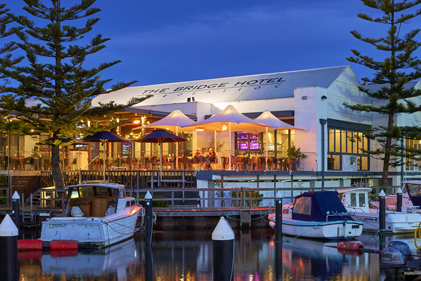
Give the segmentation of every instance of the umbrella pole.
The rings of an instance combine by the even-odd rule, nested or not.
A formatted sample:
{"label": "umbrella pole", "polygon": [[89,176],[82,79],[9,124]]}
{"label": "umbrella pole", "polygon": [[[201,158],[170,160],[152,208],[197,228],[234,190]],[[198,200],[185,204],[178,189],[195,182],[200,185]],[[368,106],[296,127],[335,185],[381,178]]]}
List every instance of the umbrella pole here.
{"label": "umbrella pole", "polygon": [[[174,163],[175,161],[175,165],[174,169],[177,170],[178,170],[178,155],[179,157],[178,152],[178,142],[175,142],[176,146],[176,154],[175,159]],[[178,137],[178,127],[176,127],[176,134]]]}
{"label": "umbrella pole", "polygon": [[231,170],[231,163],[232,165],[231,157],[232,159],[231,154],[231,149],[232,151],[231,146],[232,146],[231,143],[231,122],[229,122],[229,170]]}
{"label": "umbrella pole", "polygon": [[162,143],[161,141],[159,142],[160,148],[160,164],[159,179],[159,184],[157,185],[161,186],[162,176]]}
{"label": "umbrella pole", "polygon": [[[215,129],[214,131],[214,151],[216,156],[217,156],[217,133]],[[216,157],[215,161],[215,163],[217,162]],[[219,164],[218,165],[219,167]]]}
{"label": "umbrella pole", "polygon": [[266,170],[268,170],[268,127],[266,127],[266,140],[265,144],[266,156]]}
{"label": "umbrella pole", "polygon": [[106,151],[106,145],[107,141],[104,141],[103,143],[104,149],[103,164],[103,179],[105,183],[105,172],[106,174],[105,169],[105,163],[106,155],[105,157]]}

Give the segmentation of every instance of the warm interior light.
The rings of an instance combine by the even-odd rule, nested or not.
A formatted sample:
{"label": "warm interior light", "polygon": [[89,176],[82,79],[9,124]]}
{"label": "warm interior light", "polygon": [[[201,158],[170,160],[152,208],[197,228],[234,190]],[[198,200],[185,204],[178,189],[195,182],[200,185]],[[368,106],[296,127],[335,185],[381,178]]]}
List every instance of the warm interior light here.
{"label": "warm interior light", "polygon": [[196,128],[196,131],[204,131],[204,128],[203,127],[200,127]]}
{"label": "warm interior light", "polygon": [[225,125],[222,126],[222,131],[226,131],[227,130],[227,126]]}
{"label": "warm interior light", "polygon": [[142,121],[138,120],[135,120],[134,119],[133,124],[138,124]]}

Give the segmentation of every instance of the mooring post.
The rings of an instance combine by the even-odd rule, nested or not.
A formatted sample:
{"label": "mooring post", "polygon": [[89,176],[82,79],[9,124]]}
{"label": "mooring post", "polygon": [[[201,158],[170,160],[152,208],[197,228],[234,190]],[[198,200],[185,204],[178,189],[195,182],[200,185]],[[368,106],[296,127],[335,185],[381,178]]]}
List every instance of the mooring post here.
{"label": "mooring post", "polygon": [[17,254],[17,247],[18,229],[8,214],[7,214],[0,225],[0,271],[2,276],[1,280],[10,281],[17,281],[19,274]]}
{"label": "mooring post", "polygon": [[221,217],[219,221],[212,234],[213,246],[213,280],[228,281],[233,281],[234,252],[234,233],[231,227],[224,217]]}
{"label": "mooring post", "polygon": [[281,242],[282,240],[282,197],[279,191],[277,191],[275,200],[276,202],[276,212],[275,231],[275,242]]}
{"label": "mooring post", "polygon": [[145,248],[145,281],[153,281],[153,261],[151,245],[149,243],[149,245],[147,244]]}
{"label": "mooring post", "polygon": [[275,243],[275,252],[276,250],[275,257],[275,267],[276,281],[282,281],[282,274],[283,268],[282,263],[282,259],[283,243]]}
{"label": "mooring post", "polygon": [[379,208],[380,206],[379,222],[380,246],[380,250],[384,250],[383,249],[385,245],[385,240],[386,226],[385,222],[386,214],[386,195],[384,191],[382,189],[379,195],[380,199],[380,203]]}
{"label": "mooring post", "polygon": [[146,200],[145,209],[145,241],[146,245],[151,245],[152,237],[152,230],[153,226],[152,215],[152,196],[150,192],[148,191],[145,196],[145,202]]}
{"label": "mooring post", "polygon": [[397,212],[402,212],[402,190],[400,187],[397,191],[397,209],[396,207]]}
{"label": "mooring post", "polygon": [[19,205],[19,201],[20,197],[16,190],[12,197],[12,204],[13,216],[13,220],[15,225],[19,230],[20,224],[20,218]]}

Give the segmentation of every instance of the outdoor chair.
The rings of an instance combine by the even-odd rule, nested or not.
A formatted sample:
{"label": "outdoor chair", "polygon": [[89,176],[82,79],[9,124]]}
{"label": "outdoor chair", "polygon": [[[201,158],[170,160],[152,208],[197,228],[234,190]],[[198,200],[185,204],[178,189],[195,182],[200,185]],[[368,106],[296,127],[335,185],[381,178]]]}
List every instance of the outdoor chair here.
{"label": "outdoor chair", "polygon": [[235,167],[235,170],[244,170],[244,161],[243,157],[237,157],[233,156],[232,161],[233,159],[232,165],[233,163],[233,167]]}
{"label": "outdoor chair", "polygon": [[173,164],[173,163],[168,161],[168,157],[167,156],[163,156],[163,162],[162,166],[164,169],[168,169],[168,166],[170,169],[174,169]]}

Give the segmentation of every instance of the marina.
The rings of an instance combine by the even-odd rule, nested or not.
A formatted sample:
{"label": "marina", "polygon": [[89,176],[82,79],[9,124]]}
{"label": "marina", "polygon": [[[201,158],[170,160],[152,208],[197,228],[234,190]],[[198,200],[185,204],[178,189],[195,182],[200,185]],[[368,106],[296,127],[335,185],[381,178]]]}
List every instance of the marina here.
{"label": "marina", "polygon": [[[58,256],[53,253],[45,252],[37,256],[25,256],[24,252],[19,253],[20,278],[27,280],[40,280],[62,278],[69,280],[81,279],[130,280],[160,280],[164,281],[183,280],[213,280],[212,272],[213,256],[211,231],[154,231],[152,244],[150,248],[144,245],[142,233],[136,233],[133,239],[104,250],[79,252],[69,256]],[[283,243],[281,248],[274,240],[273,231],[268,228],[264,229],[235,230],[234,266],[233,275],[235,280],[267,281],[280,280],[278,276],[285,280],[329,280],[334,277],[343,280],[391,280],[380,266],[380,255],[375,253],[353,254],[339,251],[329,242],[300,239],[293,239],[288,243]],[[364,233],[359,239],[368,249],[379,250],[378,240]],[[414,254],[418,253],[413,245],[413,237],[396,237],[388,236],[388,242],[394,239],[403,239],[411,246],[411,250]],[[32,229],[21,234],[29,239],[33,233]],[[281,251],[281,255],[277,255],[277,251]]]}

